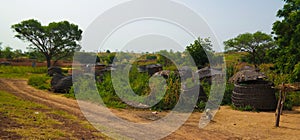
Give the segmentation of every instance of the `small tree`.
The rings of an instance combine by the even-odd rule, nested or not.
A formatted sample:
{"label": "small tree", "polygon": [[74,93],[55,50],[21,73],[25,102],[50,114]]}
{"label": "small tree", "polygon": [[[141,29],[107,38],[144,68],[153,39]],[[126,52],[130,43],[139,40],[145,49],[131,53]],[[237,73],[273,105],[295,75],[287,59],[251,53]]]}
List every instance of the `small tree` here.
{"label": "small tree", "polygon": [[198,39],[194,41],[194,44],[190,44],[190,45],[186,47],[186,51],[191,55],[194,60],[195,63],[198,68],[201,68],[209,64],[209,61],[208,56],[212,56],[213,51],[212,50],[212,46],[211,41],[207,38],[203,39],[199,37]]}
{"label": "small tree", "polygon": [[79,42],[81,38],[82,31],[78,27],[77,25],[69,23],[68,21],[56,22],[49,23],[49,26],[42,26],[41,23],[33,19],[25,20],[20,23],[10,26],[16,33],[15,37],[27,42],[31,43],[31,49],[36,50],[40,52],[45,56],[47,63],[47,67],[51,67],[51,60],[54,59],[54,64],[59,60],[65,57],[72,55],[76,50],[80,50]]}
{"label": "small tree", "polygon": [[3,51],[2,52],[2,53],[4,57],[4,58],[9,59],[13,59],[13,56],[14,54],[12,50],[14,50],[10,47],[5,47]]}
{"label": "small tree", "polygon": [[275,45],[271,35],[266,34],[259,31],[258,31],[254,33],[247,33],[241,34],[234,38],[224,42],[225,47],[225,51],[248,52],[246,53],[249,53],[251,62],[252,63],[257,67],[257,65],[265,62],[267,60],[266,59],[265,55],[267,51],[275,47]]}

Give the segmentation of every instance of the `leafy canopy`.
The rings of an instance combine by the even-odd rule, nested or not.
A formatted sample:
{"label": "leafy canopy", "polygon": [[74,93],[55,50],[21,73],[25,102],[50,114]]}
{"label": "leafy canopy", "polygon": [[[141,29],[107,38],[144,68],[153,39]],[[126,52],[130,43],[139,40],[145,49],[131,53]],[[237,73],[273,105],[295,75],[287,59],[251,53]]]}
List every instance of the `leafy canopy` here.
{"label": "leafy canopy", "polygon": [[275,45],[271,35],[269,35],[259,31],[258,31],[254,33],[247,33],[241,34],[236,37],[232,39],[230,39],[224,42],[225,47],[225,51],[246,52],[248,51],[251,62],[252,63],[256,66],[259,64],[261,64],[267,61],[266,55],[265,55],[268,50],[275,48]]}
{"label": "leafy canopy", "polygon": [[195,63],[198,68],[202,68],[209,64],[209,61],[208,56],[212,56],[213,54],[212,46],[211,41],[207,38],[203,39],[199,37],[199,38],[195,40],[193,44],[190,44],[190,45],[186,47],[186,51],[191,55],[194,60]]}
{"label": "leafy canopy", "polygon": [[283,0],[286,2],[285,3],[284,7],[277,12],[277,17],[281,18],[281,20],[276,21],[273,25],[273,32],[276,36],[275,39],[278,45],[277,54],[277,59],[275,64],[278,70],[282,73],[291,73],[293,70],[295,66],[300,60],[300,27],[300,0]]}
{"label": "leafy canopy", "polygon": [[16,37],[31,44],[30,48],[38,51],[42,53],[45,57],[47,61],[47,66],[50,67],[51,65],[51,60],[54,59],[54,63],[63,58],[72,55],[76,50],[80,50],[79,42],[81,39],[82,30],[79,29],[77,25],[69,23],[68,21],[54,22],[48,24],[48,26],[43,26],[39,21],[32,19],[26,20],[20,23],[12,25],[11,27],[16,33],[15,37]]}

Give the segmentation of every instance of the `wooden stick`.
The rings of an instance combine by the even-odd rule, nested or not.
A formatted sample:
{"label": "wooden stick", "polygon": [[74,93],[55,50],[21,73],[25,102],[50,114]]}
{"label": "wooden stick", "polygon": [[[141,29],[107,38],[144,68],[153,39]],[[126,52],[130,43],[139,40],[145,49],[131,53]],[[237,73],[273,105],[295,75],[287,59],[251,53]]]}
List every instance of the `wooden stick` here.
{"label": "wooden stick", "polygon": [[[282,90],[280,90],[280,94],[278,103],[277,107],[276,111],[277,110],[276,118],[276,122],[275,126],[278,127],[279,127],[280,118],[281,114],[281,108],[283,104],[282,103],[282,96],[284,91]],[[282,84],[284,90],[284,85],[282,82]]]}
{"label": "wooden stick", "polygon": [[283,113],[283,110],[284,104],[286,97],[286,91],[284,90],[282,99],[281,103],[282,101],[281,105],[282,103],[280,110],[281,114],[280,115],[284,114]]}

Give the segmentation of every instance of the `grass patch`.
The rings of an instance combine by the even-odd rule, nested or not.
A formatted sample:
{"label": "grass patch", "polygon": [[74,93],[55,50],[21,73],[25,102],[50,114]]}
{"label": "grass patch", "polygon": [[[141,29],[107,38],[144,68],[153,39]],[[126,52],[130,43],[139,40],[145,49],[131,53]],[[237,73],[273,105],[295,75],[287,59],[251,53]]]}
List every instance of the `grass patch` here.
{"label": "grass patch", "polygon": [[50,89],[50,79],[52,78],[46,75],[33,75],[35,76],[31,76],[28,80],[28,85],[30,85],[37,88],[37,89],[46,90]]}
{"label": "grass patch", "polygon": [[23,137],[25,137],[31,139],[55,139],[67,137],[70,137],[70,134],[63,132],[60,130],[55,129],[51,128],[44,129],[38,128],[34,128],[30,127],[32,128],[25,128],[27,129],[21,128],[9,129],[6,131],[13,132],[14,132]]}
{"label": "grass patch", "polygon": [[62,123],[54,119],[49,118],[46,113],[41,112],[40,110],[48,110],[50,109],[46,106],[34,103],[20,99],[17,97],[8,93],[1,91],[0,92],[0,112],[4,115],[22,126],[21,128],[9,128],[5,131],[14,132],[23,137],[27,139],[55,139],[64,137],[69,136],[68,132],[63,131],[65,130],[61,130],[53,129],[54,124],[55,125],[61,125]]}
{"label": "grass patch", "polygon": [[33,74],[46,74],[47,72],[47,68],[45,67],[37,67],[21,66],[0,66],[0,78],[28,78]]}
{"label": "grass patch", "polygon": [[3,91],[0,91],[0,113],[18,124],[23,127],[7,128],[5,131],[17,133],[15,134],[22,136],[23,139],[78,139],[74,137],[75,132],[70,132],[66,129],[63,129],[65,124],[61,121],[51,118],[51,114],[57,115],[61,118],[65,119],[70,120],[72,124],[77,124],[88,130],[93,131],[93,135],[97,137],[101,137],[105,138],[105,136],[100,132],[95,131],[95,128],[88,122],[80,119],[76,116],[67,113],[67,112],[59,110],[54,110],[44,105],[39,104],[24,100],[21,99],[13,95]]}
{"label": "grass patch", "polygon": [[232,109],[242,111],[247,111],[258,112],[256,109],[249,105],[242,107],[236,107],[236,106],[232,104],[232,106],[231,104]]}

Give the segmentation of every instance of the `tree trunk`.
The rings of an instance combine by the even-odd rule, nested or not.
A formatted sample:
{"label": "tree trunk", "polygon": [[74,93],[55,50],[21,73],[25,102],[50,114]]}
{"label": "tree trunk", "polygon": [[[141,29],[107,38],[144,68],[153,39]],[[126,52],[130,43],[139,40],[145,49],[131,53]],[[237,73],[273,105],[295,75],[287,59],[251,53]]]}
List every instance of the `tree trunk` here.
{"label": "tree trunk", "polygon": [[47,66],[47,68],[50,68],[51,66],[51,57],[50,56],[46,56]]}

